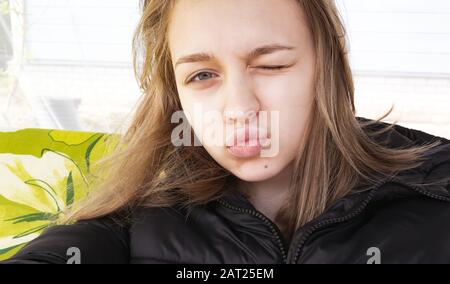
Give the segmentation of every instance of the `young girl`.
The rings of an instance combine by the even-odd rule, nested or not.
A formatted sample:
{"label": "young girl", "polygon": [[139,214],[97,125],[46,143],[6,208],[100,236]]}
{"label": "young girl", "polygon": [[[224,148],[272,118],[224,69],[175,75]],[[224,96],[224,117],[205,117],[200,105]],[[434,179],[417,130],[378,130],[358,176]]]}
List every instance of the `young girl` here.
{"label": "young girl", "polygon": [[120,145],[107,163],[109,176],[101,186],[65,215],[67,224],[51,227],[5,263],[66,263],[68,249],[77,248],[81,263],[363,263],[450,262],[450,184],[450,143],[446,139],[381,121],[370,120],[355,116],[354,89],[345,40],[345,32],[333,0],[147,0],[142,2],[143,12],[134,40],[136,70],[144,95],[131,126],[123,136]]}

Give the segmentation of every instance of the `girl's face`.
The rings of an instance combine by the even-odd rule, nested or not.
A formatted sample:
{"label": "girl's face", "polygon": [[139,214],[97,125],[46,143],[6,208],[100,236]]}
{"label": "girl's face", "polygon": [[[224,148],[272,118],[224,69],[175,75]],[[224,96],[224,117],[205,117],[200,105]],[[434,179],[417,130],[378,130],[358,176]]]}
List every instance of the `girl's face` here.
{"label": "girl's face", "polygon": [[[197,137],[208,152],[219,164],[239,178],[251,182],[262,181],[277,175],[295,159],[301,146],[312,104],[315,58],[313,41],[302,11],[296,0],[184,0],[177,1],[172,11],[168,34],[170,49],[179,97],[184,111]],[[249,135],[253,135],[252,129],[259,131],[260,142],[242,147],[227,147],[231,145],[241,146],[239,137],[243,137],[240,131],[251,124]],[[222,144],[205,143],[205,136],[211,135],[211,129],[215,129]],[[237,140],[226,143],[230,137],[237,137]],[[272,68],[282,66],[281,70]]]}

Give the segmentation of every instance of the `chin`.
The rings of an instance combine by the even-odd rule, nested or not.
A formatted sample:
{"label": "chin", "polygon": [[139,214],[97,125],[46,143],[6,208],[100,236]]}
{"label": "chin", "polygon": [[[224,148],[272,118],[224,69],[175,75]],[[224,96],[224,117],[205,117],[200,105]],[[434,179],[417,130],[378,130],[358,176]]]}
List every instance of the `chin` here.
{"label": "chin", "polygon": [[217,163],[241,180],[248,182],[258,182],[266,180],[271,178],[275,176],[280,173],[283,168],[283,164],[279,157],[269,158],[262,157],[258,157],[246,159],[238,159],[231,157],[229,153],[220,148],[206,148],[207,152],[215,159]]}
{"label": "chin", "polygon": [[[266,180],[271,178],[277,175],[279,171],[276,168],[272,163],[265,161],[258,161],[254,162],[248,161],[250,162],[244,162],[240,164],[237,168],[229,169],[230,172],[241,180],[248,182],[258,182]],[[267,168],[264,166],[267,165]]]}

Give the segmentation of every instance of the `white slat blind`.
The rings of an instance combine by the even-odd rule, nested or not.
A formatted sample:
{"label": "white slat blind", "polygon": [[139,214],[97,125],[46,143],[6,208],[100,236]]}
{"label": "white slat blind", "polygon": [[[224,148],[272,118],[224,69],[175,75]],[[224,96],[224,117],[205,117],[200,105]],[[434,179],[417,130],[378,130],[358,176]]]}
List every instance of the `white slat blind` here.
{"label": "white slat blind", "polygon": [[352,66],[356,73],[363,73],[413,75],[439,77],[443,76],[450,77],[450,1],[446,0],[337,0],[338,4],[348,29],[351,47],[351,56]]}
{"label": "white slat blind", "polygon": [[83,63],[88,62],[129,64],[131,60],[131,44],[132,34],[139,17],[139,0],[25,0],[26,13],[26,43],[28,60],[32,62],[51,62],[60,61],[72,63]]}

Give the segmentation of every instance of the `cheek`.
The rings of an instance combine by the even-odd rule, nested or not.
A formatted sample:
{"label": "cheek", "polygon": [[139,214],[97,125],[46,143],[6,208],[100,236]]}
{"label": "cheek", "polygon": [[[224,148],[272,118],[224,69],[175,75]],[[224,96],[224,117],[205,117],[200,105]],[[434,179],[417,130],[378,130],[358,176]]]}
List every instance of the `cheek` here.
{"label": "cheek", "polygon": [[200,135],[202,135],[205,124],[204,120],[207,111],[211,111],[211,106],[203,101],[198,100],[196,96],[190,94],[180,93],[179,98],[182,108],[190,125],[196,134],[200,139]]}
{"label": "cheek", "polygon": [[193,100],[192,96],[188,94],[180,92],[179,94],[179,98],[183,111],[190,114],[193,112],[193,107],[195,103],[195,100]]}
{"label": "cheek", "polygon": [[223,119],[221,113],[217,110],[209,108],[207,105],[201,103],[197,103],[185,108],[183,107],[184,112],[187,120],[191,129],[197,138],[199,144],[196,144],[196,146],[202,146],[208,150],[211,149],[216,149],[215,152],[223,146],[225,139],[225,127],[223,123]]}
{"label": "cheek", "polygon": [[[278,82],[266,90],[264,94],[264,104],[267,110],[278,111],[279,117],[278,129],[280,152],[283,159],[287,159],[296,154],[301,145],[308,119],[311,113],[313,98],[312,78],[303,76],[298,73],[296,73],[291,76],[286,76],[285,80]],[[276,125],[271,127],[276,127]]]}
{"label": "cheek", "polygon": [[313,96],[313,74],[311,68],[303,65],[299,65],[294,69],[284,75],[278,76],[280,77],[265,78],[257,82],[258,88],[257,92],[262,102],[266,107],[267,109],[276,110],[288,110],[294,108],[301,109],[311,103]]}
{"label": "cheek", "polygon": [[280,110],[280,144],[287,149],[295,152],[301,145],[301,141],[304,135],[306,125],[311,114],[312,106],[312,94],[306,93],[306,90],[298,90],[297,95],[288,96],[290,104],[283,104],[283,106]]}
{"label": "cheek", "polygon": [[296,73],[270,85],[265,89],[261,96],[262,103],[267,111],[278,111],[279,119],[280,135],[284,134],[288,134],[290,135],[302,129],[306,121],[309,116],[313,101],[313,88],[309,78],[307,79]]}
{"label": "cheek", "polygon": [[310,108],[300,108],[298,109],[291,109],[281,114],[280,121],[280,149],[284,149],[289,152],[296,152],[300,147],[304,136],[307,123],[310,113]]}

